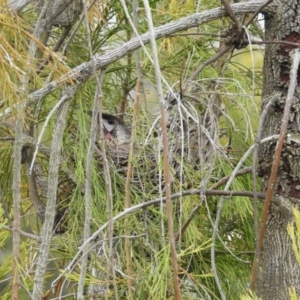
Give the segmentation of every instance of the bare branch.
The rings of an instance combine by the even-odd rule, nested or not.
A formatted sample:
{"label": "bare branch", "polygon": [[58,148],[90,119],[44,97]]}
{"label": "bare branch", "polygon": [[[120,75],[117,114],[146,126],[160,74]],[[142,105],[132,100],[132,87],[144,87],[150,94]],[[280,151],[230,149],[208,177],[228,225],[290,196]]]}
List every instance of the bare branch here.
{"label": "bare branch", "polygon": [[239,27],[239,22],[236,17],[230,5],[227,0],[221,0],[222,3],[225,9],[233,23],[236,27]]}
{"label": "bare branch", "polygon": [[228,52],[234,49],[234,46],[232,45],[224,45],[216,54],[216,55],[206,61],[197,68],[191,75],[188,79],[186,83],[183,88],[183,92],[185,91],[189,83],[193,81],[200,72],[208,65],[214,62]]}
{"label": "bare branch", "polygon": [[[41,242],[41,238],[40,237],[30,233],[20,230],[21,231],[19,231],[21,235],[30,239],[37,240],[35,241]],[[13,231],[11,227],[6,225],[2,226],[2,228],[6,230]]]}
{"label": "bare branch", "polygon": [[165,189],[166,199],[166,211],[168,227],[168,231],[170,247],[172,263],[173,271],[173,280],[175,299],[180,300],[182,299],[180,288],[178,272],[178,258],[176,250],[175,240],[174,233],[174,227],[172,214],[173,212],[171,198],[171,183],[169,155],[168,143],[167,120],[164,96],[163,94],[162,81],[157,48],[155,38],[155,34],[152,17],[150,6],[148,0],[143,0],[144,6],[146,13],[150,35],[150,41],[152,50],[152,54],[155,72],[156,81],[156,85],[159,101],[161,119],[161,123],[163,146],[163,168]]}
{"label": "bare branch", "polygon": [[253,21],[257,15],[263,11],[265,7],[269,5],[269,4],[273,2],[273,0],[269,0],[267,1],[260,7],[255,11],[251,17],[247,22],[245,25],[245,27],[248,27]]}
{"label": "bare branch", "polygon": [[[180,236],[182,236],[188,227],[191,222],[197,214],[202,205],[202,200],[193,210],[190,214],[190,215],[180,229],[180,231],[176,233],[175,238],[176,243],[178,241]],[[211,187],[212,191],[214,189],[220,188],[219,187],[227,182],[230,178],[230,176],[226,176],[220,180]],[[236,176],[241,176],[251,172],[252,168],[250,167],[243,169],[238,172],[237,172]]]}
{"label": "bare branch", "polygon": [[[253,192],[245,191],[232,191],[212,190],[208,190],[204,191],[200,189],[193,189],[170,195],[171,199],[175,200],[183,196],[198,194],[209,196],[224,196],[228,197],[241,196],[246,197],[253,198]],[[143,202],[123,211],[111,219],[114,223],[139,211],[148,207],[159,204],[166,201],[166,197],[160,197],[153,200]],[[76,266],[76,262],[86,244],[97,238],[97,237],[102,231],[108,227],[109,222],[104,224],[95,232],[92,235],[84,244],[80,246],[77,252],[74,256],[72,260],[60,275],[52,282],[52,286],[54,286],[66,272],[71,272],[74,267]],[[283,198],[281,197],[272,197],[272,201],[279,206],[282,204]],[[265,198],[265,193],[258,193],[258,198],[263,199]]]}
{"label": "bare branch", "polygon": [[[124,204],[125,210],[131,206],[130,191],[130,184],[132,177],[132,161],[134,154],[134,146],[136,131],[136,126],[138,110],[139,103],[140,91],[141,81],[137,80],[135,92],[134,107],[134,111],[132,123],[133,123],[131,135],[131,140],[129,152],[127,173],[125,187],[125,206]],[[127,274],[128,290],[128,294],[132,296],[133,294],[132,274],[131,267],[132,263],[131,256],[131,246],[129,238],[125,238],[125,246],[126,258]],[[124,227],[126,228],[125,235],[129,235],[129,224],[125,222]]]}
{"label": "bare branch", "polygon": [[[215,8],[204,12],[194,14],[190,16],[182,18],[176,21],[160,26],[155,29],[155,39],[162,38],[173,34],[177,32],[198,26],[207,22],[215,20],[223,16],[227,16],[223,9],[219,8]],[[49,83],[44,87],[28,95],[30,100],[37,100],[54,91],[67,83],[76,81],[82,83],[88,80],[92,75],[92,60],[82,64],[69,71],[66,75],[61,76],[58,80],[53,81]],[[101,56],[97,54],[92,58],[95,60],[96,69],[100,69],[104,68],[135,50],[141,47],[140,38],[144,45],[150,42],[150,33],[146,33],[138,37],[136,37],[125,43],[121,46],[108,52],[107,54]],[[250,2],[245,2],[233,4],[231,7],[235,14],[253,13],[265,3],[264,1],[252,1]],[[264,12],[272,12],[265,8],[264,8]]]}
{"label": "bare branch", "polygon": [[65,100],[59,111],[53,134],[49,164],[48,186],[47,197],[47,202],[45,220],[41,233],[42,242],[39,251],[39,255],[35,274],[33,292],[33,299],[40,299],[43,294],[43,284],[45,271],[46,269],[51,240],[55,214],[55,209],[57,196],[58,174],[61,157],[60,159],[63,133],[66,121],[66,116],[70,102],[70,100],[73,96],[78,88],[78,86],[64,88],[61,98]]}
{"label": "bare branch", "polygon": [[20,283],[19,272],[18,270],[20,261],[19,253],[20,247],[20,233],[21,215],[20,211],[21,199],[21,153],[23,144],[22,143],[23,122],[21,105],[18,105],[18,114],[16,123],[15,136],[15,141],[13,155],[14,159],[13,166],[13,213],[14,217],[13,224],[13,235],[12,264],[12,272],[14,279],[12,290],[12,299],[15,300],[19,299],[19,291],[18,293]]}
{"label": "bare branch", "polygon": [[9,9],[10,7],[13,11],[17,12],[26,6],[34,0],[9,0],[8,3]]}

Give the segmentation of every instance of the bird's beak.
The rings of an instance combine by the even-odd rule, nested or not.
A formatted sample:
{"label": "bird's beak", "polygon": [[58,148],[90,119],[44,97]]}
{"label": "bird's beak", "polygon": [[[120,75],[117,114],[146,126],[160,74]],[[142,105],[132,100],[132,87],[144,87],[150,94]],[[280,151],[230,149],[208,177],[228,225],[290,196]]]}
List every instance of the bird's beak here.
{"label": "bird's beak", "polygon": [[105,133],[105,140],[107,140],[111,139],[112,136],[111,133],[107,133],[106,135]]}

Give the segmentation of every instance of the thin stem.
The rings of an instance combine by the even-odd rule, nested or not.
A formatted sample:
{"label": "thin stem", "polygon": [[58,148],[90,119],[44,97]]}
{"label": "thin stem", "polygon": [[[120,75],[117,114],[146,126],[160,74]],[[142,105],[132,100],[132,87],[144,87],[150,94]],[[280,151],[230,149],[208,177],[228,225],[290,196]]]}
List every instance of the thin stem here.
{"label": "thin stem", "polygon": [[222,3],[225,9],[232,21],[235,26],[238,27],[239,25],[239,23],[230,5],[227,0],[221,0]]}
{"label": "thin stem", "polygon": [[[101,79],[97,80],[96,68],[94,63],[92,62],[93,74],[96,79],[96,91],[94,97],[94,102],[92,119],[88,151],[86,162],[86,168],[85,191],[85,211],[84,234],[84,241],[88,240],[90,236],[90,232],[92,213],[92,170],[94,153],[97,131],[98,123],[97,125],[98,117],[99,97],[101,93],[101,83],[103,76],[101,76]],[[88,262],[88,256],[86,255],[89,251],[89,243],[83,248],[83,259],[82,257],[80,276],[78,284],[77,294],[77,298],[80,300],[84,299],[84,287],[85,283],[86,273]],[[84,11],[85,29],[86,29],[87,39],[88,48],[90,57],[92,57],[92,47],[91,36],[88,17],[87,10],[86,1],[83,2]],[[103,75],[104,71],[100,74]]]}
{"label": "thin stem", "polygon": [[22,144],[23,121],[22,114],[21,116],[22,111],[18,111],[18,113],[15,130],[15,141],[13,154],[14,158],[13,169],[13,212],[14,216],[13,225],[13,238],[12,261],[12,272],[14,280],[12,287],[12,299],[15,300],[19,299],[19,289],[20,281],[19,274],[20,252],[20,225],[21,215],[20,211],[21,199],[21,193],[20,189],[21,185],[21,153],[23,142]]}
{"label": "thin stem", "polygon": [[[138,110],[140,93],[140,81],[137,79],[134,104],[134,111],[132,123],[133,124],[132,128],[130,148],[129,152],[128,165],[126,180],[125,187],[125,210],[131,206],[130,193],[130,184],[132,176],[132,161],[134,153],[134,143],[136,132],[136,126]],[[133,295],[132,272],[131,267],[132,263],[131,254],[131,246],[129,238],[125,238],[126,265],[127,269],[127,274],[128,292],[131,297]],[[125,230],[125,235],[129,236],[130,232],[129,228],[129,224],[126,219],[124,224]]]}
{"label": "thin stem", "polygon": [[164,177],[166,200],[166,210],[168,226],[168,231],[172,262],[173,270],[173,281],[175,297],[176,300],[181,300],[182,298],[179,281],[178,270],[178,261],[175,243],[172,212],[171,191],[171,181],[169,167],[169,151],[168,146],[167,125],[167,121],[165,109],[165,103],[163,95],[163,90],[161,80],[161,73],[159,63],[158,55],[155,38],[155,33],[152,18],[150,6],[148,0],[143,0],[145,10],[149,29],[151,46],[156,79],[156,84],[160,106],[161,124],[163,139],[163,165]]}
{"label": "thin stem", "polygon": [[[179,232],[177,232],[175,236],[175,239],[176,243],[179,239],[181,235],[182,236],[188,227],[189,225],[197,214],[202,205],[203,201],[201,201],[192,211],[187,219],[181,227]],[[220,180],[211,187],[212,191],[214,189],[220,188],[219,187],[227,182],[230,178],[230,176],[226,176]],[[237,171],[236,178],[237,176],[241,176],[243,175],[251,172],[252,168],[250,167],[243,169],[238,172]]]}

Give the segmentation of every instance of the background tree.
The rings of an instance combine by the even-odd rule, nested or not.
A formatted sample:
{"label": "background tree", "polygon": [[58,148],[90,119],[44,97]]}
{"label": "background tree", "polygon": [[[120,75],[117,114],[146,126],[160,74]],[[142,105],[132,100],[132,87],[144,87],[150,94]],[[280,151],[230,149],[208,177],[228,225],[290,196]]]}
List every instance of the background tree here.
{"label": "background tree", "polygon": [[[75,299],[219,299],[236,299],[246,295],[252,271],[251,287],[264,299],[290,299],[291,288],[299,296],[299,269],[286,226],[295,219],[291,208],[296,204],[298,186],[297,149],[297,52],[289,55],[298,45],[297,1],[251,1],[232,4],[227,1],[196,2],[160,1],[127,2],[45,1],[14,1],[1,1],[1,84],[0,171],[1,223],[4,230],[0,235],[3,258],[0,273],[2,280],[1,298],[6,299]],[[107,143],[102,128],[102,111],[115,115],[131,126],[131,144],[123,152]],[[254,43],[265,45],[264,82],[255,56],[262,52]],[[257,199],[266,197],[262,216],[269,216],[264,240],[265,218],[258,233],[258,215],[262,208]],[[263,27],[257,18],[259,11],[268,19]],[[281,153],[277,152],[273,163],[274,149],[280,149],[287,130],[288,134]],[[251,68],[246,67],[245,53],[250,50]],[[261,90],[263,94],[261,120],[259,112]],[[256,172],[263,178],[262,187],[257,183]],[[263,239],[264,243],[262,265],[259,258]],[[8,246],[12,234],[12,252]],[[278,180],[275,186],[268,180]],[[248,156],[253,150],[254,160]],[[155,89],[158,96],[149,93]],[[272,198],[270,214],[268,204]],[[275,161],[282,156],[281,164]],[[259,275],[259,266],[264,268]]]}

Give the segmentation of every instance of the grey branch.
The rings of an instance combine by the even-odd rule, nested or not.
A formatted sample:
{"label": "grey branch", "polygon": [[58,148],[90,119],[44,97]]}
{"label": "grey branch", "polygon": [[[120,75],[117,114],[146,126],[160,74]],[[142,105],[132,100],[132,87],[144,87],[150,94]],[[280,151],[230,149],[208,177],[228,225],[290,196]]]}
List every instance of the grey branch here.
{"label": "grey branch", "polygon": [[8,5],[13,11],[17,12],[26,6],[31,2],[34,0],[10,0],[9,2],[8,0]]}
{"label": "grey branch", "polygon": [[[79,83],[83,83],[89,79],[92,75],[92,63],[94,62],[97,70],[105,68],[116,61],[141,47],[141,42],[145,45],[150,42],[150,33],[148,32],[138,37],[135,37],[129,41],[101,56],[97,54],[88,62],[83,63],[74,68],[57,80],[50,82],[42,88],[33,92],[29,96],[29,100],[38,100],[43,97],[71,81]],[[227,15],[225,11],[221,8],[213,9],[191,15],[155,28],[155,39],[157,39],[169,36],[183,30],[196,27],[200,25],[217,19]],[[233,12],[237,14],[253,13],[263,5],[266,1],[257,1],[245,2],[233,4],[231,7]],[[272,13],[270,6],[264,8],[264,12]]]}

